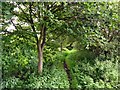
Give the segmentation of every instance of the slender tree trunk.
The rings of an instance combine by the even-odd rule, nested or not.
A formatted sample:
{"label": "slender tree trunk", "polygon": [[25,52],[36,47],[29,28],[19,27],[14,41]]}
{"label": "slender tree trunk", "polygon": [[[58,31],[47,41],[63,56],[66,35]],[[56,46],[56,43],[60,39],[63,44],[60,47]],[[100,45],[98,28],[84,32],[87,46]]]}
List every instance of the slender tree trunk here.
{"label": "slender tree trunk", "polygon": [[40,32],[41,35],[38,40],[37,42],[38,54],[38,73],[42,73],[43,67],[43,49],[45,44],[46,34],[46,27],[44,25],[42,29],[41,30],[41,34]]}
{"label": "slender tree trunk", "polygon": [[40,42],[37,46],[38,46],[38,73],[42,73],[43,67],[43,53]]}

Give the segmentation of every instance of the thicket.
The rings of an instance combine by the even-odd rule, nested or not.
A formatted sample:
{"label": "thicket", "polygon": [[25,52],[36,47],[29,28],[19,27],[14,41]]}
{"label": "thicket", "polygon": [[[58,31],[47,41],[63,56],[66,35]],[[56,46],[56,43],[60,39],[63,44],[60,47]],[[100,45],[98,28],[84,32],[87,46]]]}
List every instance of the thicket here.
{"label": "thicket", "polygon": [[[13,50],[9,51],[10,56],[5,54],[3,54],[2,63],[2,73],[3,77],[2,82],[2,88],[29,88],[33,89],[40,88],[79,88],[85,89],[92,88],[117,88],[118,82],[118,63],[119,57],[113,58],[110,59],[112,60],[103,59],[103,56],[95,57],[91,51],[85,50],[80,51],[74,50],[69,50],[61,52],[58,52],[53,55],[53,52],[47,54],[45,55],[50,57],[46,58],[45,57],[44,63],[45,63],[44,67],[43,72],[41,75],[37,74],[37,57],[35,57],[36,52],[33,50],[28,50],[29,53],[24,54],[18,53],[19,52],[15,50],[13,55],[12,51]],[[70,74],[72,78],[70,82],[67,75],[67,74],[64,68],[64,61],[66,62],[70,71]],[[50,50],[51,49],[46,49],[46,52],[49,52]],[[27,55],[28,56],[30,57],[28,59]]]}

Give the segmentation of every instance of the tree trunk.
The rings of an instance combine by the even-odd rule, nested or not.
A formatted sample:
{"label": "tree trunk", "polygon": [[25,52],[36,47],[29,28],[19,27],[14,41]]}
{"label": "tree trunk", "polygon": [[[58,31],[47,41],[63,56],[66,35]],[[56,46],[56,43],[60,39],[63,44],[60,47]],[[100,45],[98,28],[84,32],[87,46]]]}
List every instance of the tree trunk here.
{"label": "tree trunk", "polygon": [[38,46],[38,73],[42,73],[43,67],[43,52],[41,48],[41,44],[36,45]]}
{"label": "tree trunk", "polygon": [[41,28],[41,33],[39,34],[41,34],[38,40],[37,41],[38,55],[38,73],[42,73],[43,65],[43,49],[45,44],[46,34],[46,27],[44,25],[42,29]]}

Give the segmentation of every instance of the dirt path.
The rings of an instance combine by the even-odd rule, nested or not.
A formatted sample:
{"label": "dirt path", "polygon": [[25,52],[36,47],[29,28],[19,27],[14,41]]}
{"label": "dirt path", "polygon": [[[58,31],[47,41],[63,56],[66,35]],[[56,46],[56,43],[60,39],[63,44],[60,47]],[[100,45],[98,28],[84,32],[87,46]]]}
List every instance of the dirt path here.
{"label": "dirt path", "polygon": [[70,86],[70,90],[72,90],[72,86],[71,88],[72,82],[71,84],[72,79],[69,68],[68,67],[66,61],[64,61],[64,68],[66,72]]}

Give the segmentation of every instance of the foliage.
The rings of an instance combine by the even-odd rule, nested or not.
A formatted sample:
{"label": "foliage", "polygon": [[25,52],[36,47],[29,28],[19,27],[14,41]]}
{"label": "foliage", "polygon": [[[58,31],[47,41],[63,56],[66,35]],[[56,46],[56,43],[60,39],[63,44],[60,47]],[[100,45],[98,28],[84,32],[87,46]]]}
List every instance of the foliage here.
{"label": "foliage", "polygon": [[23,87],[24,83],[23,85],[23,80],[22,82],[19,78],[13,77],[8,77],[10,78],[6,78],[3,82],[2,80],[2,89],[7,88],[12,88],[10,89],[19,88]]}
{"label": "foliage", "polygon": [[[2,88],[22,88],[24,89],[29,88],[33,89],[42,88],[69,88],[69,82],[68,82],[66,74],[63,69],[61,69],[56,66],[52,66],[52,68],[50,69],[46,69],[45,67],[44,73],[40,75],[36,75],[35,73],[30,73],[32,74],[26,73],[29,75],[25,80],[24,82],[24,80],[20,80],[20,78],[13,77],[9,77],[5,79],[3,79],[2,86]],[[44,66],[47,67],[49,66]]]}
{"label": "foliage", "polygon": [[78,81],[78,87],[83,88],[112,88],[118,84],[118,62],[115,62],[115,63],[109,60],[103,61],[99,61],[97,58],[94,63],[94,64],[88,61],[88,63],[84,63],[83,61],[77,62],[77,65],[76,63],[75,67],[72,68],[74,77],[76,77]]}
{"label": "foliage", "polygon": [[[3,64],[2,70],[4,79],[6,77],[13,76],[13,75],[20,78],[23,78],[23,76],[27,77],[24,74],[27,72],[33,72],[35,71],[37,66],[36,67],[37,62],[36,53],[34,50],[35,49],[30,47],[33,46],[34,46],[34,45],[28,42],[25,41],[27,40],[17,37],[19,36],[11,36],[7,37],[2,37],[3,41],[2,45],[3,49],[2,56],[2,66]],[[11,39],[11,42],[7,41],[8,39],[8,37],[10,41]]]}
{"label": "foliage", "polygon": [[[115,3],[111,2],[88,2],[32,2],[5,2],[1,3],[2,8],[2,15],[0,15],[2,23],[0,31],[2,47],[2,53],[1,57],[2,61],[2,77],[3,75],[2,84],[2,88],[29,88],[33,89],[40,88],[79,88],[83,89],[106,88],[112,88],[118,86],[118,63],[120,58],[119,56],[120,34],[119,27],[120,19],[118,13],[119,5],[116,1]],[[43,52],[43,73],[38,75],[37,71],[38,47],[42,48],[41,47],[42,44],[38,45],[38,40],[41,44],[43,41],[45,45],[42,49],[40,53]],[[66,69],[64,66],[64,61],[68,67],[70,73],[69,73],[72,79],[70,81]],[[15,28],[10,28],[12,26]]]}
{"label": "foliage", "polygon": [[64,71],[65,70],[61,70],[54,68],[55,69],[51,70],[52,71],[47,74],[45,74],[38,76],[32,75],[29,77],[27,87],[30,88],[69,88],[69,81],[68,83],[66,75]]}

